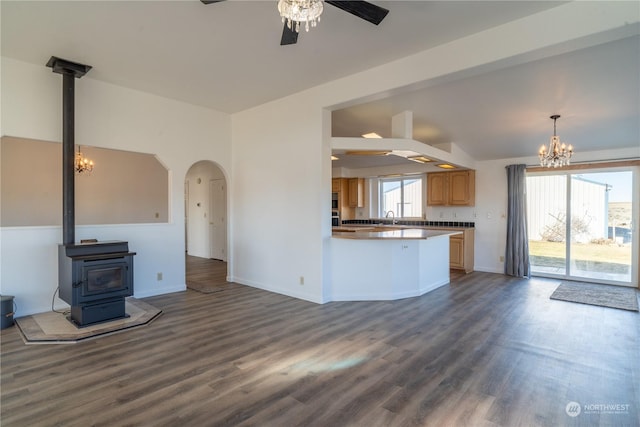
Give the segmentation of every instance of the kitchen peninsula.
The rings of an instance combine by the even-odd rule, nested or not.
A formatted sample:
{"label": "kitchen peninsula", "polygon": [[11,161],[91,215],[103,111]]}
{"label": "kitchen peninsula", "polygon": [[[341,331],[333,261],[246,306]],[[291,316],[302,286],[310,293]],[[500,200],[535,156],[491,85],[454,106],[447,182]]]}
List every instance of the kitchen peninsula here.
{"label": "kitchen peninsula", "polygon": [[449,239],[451,235],[460,234],[458,230],[429,230],[418,228],[392,229],[365,228],[361,231],[349,231],[333,233],[331,243],[332,269],[332,301],[389,300],[418,296],[449,283]]}

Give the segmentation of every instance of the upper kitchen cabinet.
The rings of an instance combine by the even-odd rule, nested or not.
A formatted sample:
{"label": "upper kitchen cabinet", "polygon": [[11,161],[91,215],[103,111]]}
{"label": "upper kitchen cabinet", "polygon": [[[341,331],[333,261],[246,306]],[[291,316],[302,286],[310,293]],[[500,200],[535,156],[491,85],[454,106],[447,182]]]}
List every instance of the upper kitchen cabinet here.
{"label": "upper kitchen cabinet", "polygon": [[465,170],[463,171],[442,172],[430,173],[427,174],[427,206],[475,206],[475,170]]}
{"label": "upper kitchen cabinet", "polygon": [[448,181],[446,172],[441,172],[437,173],[427,173],[427,204],[431,206],[440,206],[447,205],[447,185]]}
{"label": "upper kitchen cabinet", "polygon": [[340,192],[341,179],[339,178],[333,178],[332,181],[332,193],[336,193]]}
{"label": "upper kitchen cabinet", "polygon": [[364,207],[364,178],[348,178],[348,205],[353,208],[358,207]]}

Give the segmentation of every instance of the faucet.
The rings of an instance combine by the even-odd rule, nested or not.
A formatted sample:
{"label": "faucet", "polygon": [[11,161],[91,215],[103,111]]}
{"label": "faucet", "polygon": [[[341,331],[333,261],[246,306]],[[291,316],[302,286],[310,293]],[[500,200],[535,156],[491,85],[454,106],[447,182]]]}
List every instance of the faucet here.
{"label": "faucet", "polygon": [[385,214],[385,218],[389,218],[390,215],[392,219],[392,225],[394,225],[398,222],[395,219],[395,215],[393,211],[391,210],[390,210]]}

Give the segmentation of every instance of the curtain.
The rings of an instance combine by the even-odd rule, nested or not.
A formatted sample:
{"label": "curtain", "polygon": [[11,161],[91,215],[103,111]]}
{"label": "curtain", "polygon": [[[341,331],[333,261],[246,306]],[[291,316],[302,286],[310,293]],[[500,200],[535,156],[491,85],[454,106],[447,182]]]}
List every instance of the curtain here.
{"label": "curtain", "polygon": [[526,184],[525,173],[526,165],[522,164],[510,165],[506,167],[508,184],[507,230],[504,274],[517,277],[530,277],[530,267],[526,211]]}

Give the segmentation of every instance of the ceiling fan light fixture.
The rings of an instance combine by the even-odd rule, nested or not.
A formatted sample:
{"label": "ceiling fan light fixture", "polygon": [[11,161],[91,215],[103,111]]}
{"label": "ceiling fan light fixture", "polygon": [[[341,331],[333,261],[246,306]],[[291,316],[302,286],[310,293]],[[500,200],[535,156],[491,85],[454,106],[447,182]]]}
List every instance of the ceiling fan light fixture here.
{"label": "ceiling fan light fixture", "polygon": [[307,32],[309,31],[310,27],[316,27],[317,23],[320,22],[320,17],[323,11],[323,0],[278,0],[278,10],[282,19],[282,22],[286,24],[291,31],[299,32],[301,23],[303,23]]}

